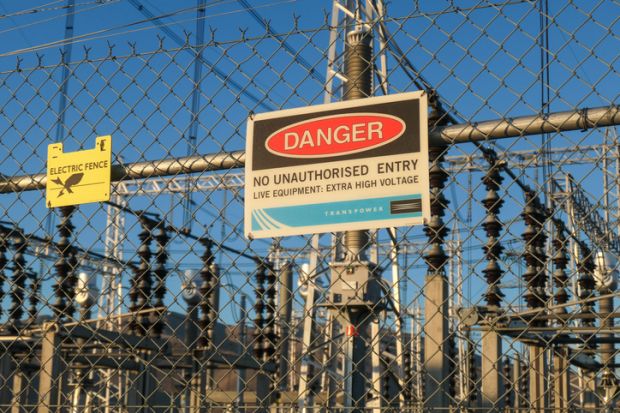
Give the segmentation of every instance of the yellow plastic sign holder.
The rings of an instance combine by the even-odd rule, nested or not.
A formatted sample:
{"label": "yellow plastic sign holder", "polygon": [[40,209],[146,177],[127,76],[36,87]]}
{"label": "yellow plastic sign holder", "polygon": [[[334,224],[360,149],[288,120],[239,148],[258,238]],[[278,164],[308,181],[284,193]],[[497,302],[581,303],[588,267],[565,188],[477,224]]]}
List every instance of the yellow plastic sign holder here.
{"label": "yellow plastic sign holder", "polygon": [[95,148],[90,150],[63,153],[63,143],[56,143],[48,145],[46,197],[46,207],[51,208],[95,202],[106,201],[110,199],[111,171],[111,149],[112,145],[111,136],[97,137]]}

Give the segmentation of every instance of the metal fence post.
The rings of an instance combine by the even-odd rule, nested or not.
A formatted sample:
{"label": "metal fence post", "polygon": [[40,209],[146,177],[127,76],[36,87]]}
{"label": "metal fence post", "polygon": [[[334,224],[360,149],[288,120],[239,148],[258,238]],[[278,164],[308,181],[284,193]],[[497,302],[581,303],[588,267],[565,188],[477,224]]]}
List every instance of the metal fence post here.
{"label": "metal fence post", "polygon": [[0,412],[7,412],[11,406],[12,400],[12,382],[18,374],[14,373],[15,367],[9,347],[5,343],[1,343],[0,348]]}
{"label": "metal fence post", "polygon": [[37,405],[37,413],[51,413],[63,411],[65,405],[62,394],[68,394],[61,391],[66,378],[66,366],[63,361],[61,353],[61,337],[58,331],[58,323],[50,322],[43,326],[43,334],[41,344],[41,363],[39,377],[39,399]]}
{"label": "metal fence post", "polygon": [[[424,229],[428,239],[429,246],[424,258],[428,269],[424,285],[425,309],[424,332],[424,369],[425,375],[424,408],[429,410],[436,409],[445,409],[449,407],[450,377],[448,354],[449,348],[449,306],[448,281],[445,272],[445,268],[448,258],[443,247],[448,230],[442,219],[448,202],[443,195],[443,190],[448,176],[442,165],[446,148],[445,146],[430,146],[429,151],[429,159],[430,167],[429,172],[431,217]],[[429,116],[429,128],[439,121],[441,115],[439,104],[432,96],[429,105],[434,110]]]}
{"label": "metal fence post", "polygon": [[277,345],[277,354],[280,359],[279,364],[280,373],[278,378],[280,391],[284,391],[288,389],[288,381],[289,373],[292,367],[292,363],[290,359],[290,347],[291,321],[293,301],[293,282],[292,263],[286,262],[278,269],[279,279],[279,294],[278,317],[278,324],[279,330],[278,334],[280,338]]}

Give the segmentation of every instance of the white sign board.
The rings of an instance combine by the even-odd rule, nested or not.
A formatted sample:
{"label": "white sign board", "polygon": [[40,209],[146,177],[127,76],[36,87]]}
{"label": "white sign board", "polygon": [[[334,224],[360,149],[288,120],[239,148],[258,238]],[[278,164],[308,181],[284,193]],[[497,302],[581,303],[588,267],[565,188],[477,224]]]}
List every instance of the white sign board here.
{"label": "white sign board", "polygon": [[401,226],[420,224],[430,216],[427,108],[427,95],[423,92],[412,92],[267,113],[252,116],[248,121],[245,172],[245,235],[250,238],[258,238]]}

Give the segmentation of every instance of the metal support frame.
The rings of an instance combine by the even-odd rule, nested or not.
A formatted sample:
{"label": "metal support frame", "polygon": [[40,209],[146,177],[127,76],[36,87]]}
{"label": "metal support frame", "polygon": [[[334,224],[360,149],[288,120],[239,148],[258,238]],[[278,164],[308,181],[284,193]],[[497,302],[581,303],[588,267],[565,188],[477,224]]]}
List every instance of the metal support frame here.
{"label": "metal support frame", "polygon": [[[241,351],[246,352],[246,337],[247,336],[246,325],[248,317],[247,307],[247,296],[243,293],[240,298],[240,315],[238,324],[239,326],[239,340],[241,348]],[[237,371],[237,376],[236,385],[237,397],[234,401],[237,407],[237,413],[245,413],[245,405],[244,394],[246,390],[246,370],[240,367]]]}

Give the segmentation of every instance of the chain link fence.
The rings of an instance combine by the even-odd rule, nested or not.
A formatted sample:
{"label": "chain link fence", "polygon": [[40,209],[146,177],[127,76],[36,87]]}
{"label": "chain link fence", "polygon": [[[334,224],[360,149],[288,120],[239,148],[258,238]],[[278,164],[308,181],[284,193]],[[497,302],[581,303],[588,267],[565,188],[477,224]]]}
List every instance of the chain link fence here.
{"label": "chain link fence", "polygon": [[[59,56],[25,54],[2,64],[0,95],[0,221],[0,409],[5,412],[277,412],[459,411],[464,412],[612,411],[617,393],[617,261],[620,245],[620,147],[618,141],[618,6],[617,2],[473,1],[414,2],[382,6],[372,1],[345,12],[336,6],[323,22],[304,27],[304,16],[231,38],[213,33],[197,46],[191,36],[159,39],[159,46],[143,52],[136,43],[75,51],[70,62]],[[374,56],[365,65],[372,76],[373,96],[425,89],[429,96],[431,218],[425,226],[371,230],[362,254],[352,258],[341,233],[249,240],[243,234],[245,131],[249,114],[340,101],[347,84],[345,34],[362,29],[373,35]],[[100,134],[113,136],[112,192],[110,202],[46,209],[44,198],[47,145],[62,138],[66,151],[89,149]],[[363,269],[364,281],[351,291],[350,301],[362,294],[366,303],[353,322],[332,304],[345,276],[337,263]]]}

